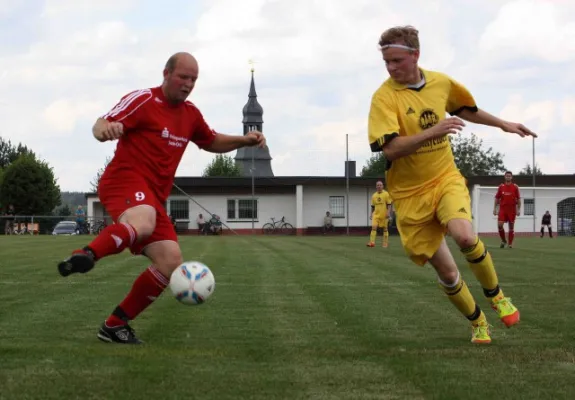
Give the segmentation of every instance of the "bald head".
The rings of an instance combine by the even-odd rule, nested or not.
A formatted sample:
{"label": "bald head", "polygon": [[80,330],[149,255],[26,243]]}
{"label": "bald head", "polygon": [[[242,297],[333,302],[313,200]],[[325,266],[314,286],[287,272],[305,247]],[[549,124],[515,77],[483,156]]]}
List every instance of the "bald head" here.
{"label": "bald head", "polygon": [[172,55],[167,61],[163,72],[164,80],[162,87],[165,97],[172,103],[180,103],[186,100],[193,89],[199,73],[199,69],[197,61],[194,56],[186,52],[179,52]]}
{"label": "bald head", "polygon": [[168,72],[173,72],[178,64],[179,63],[193,65],[197,68],[198,66],[197,61],[194,56],[189,53],[185,52],[179,52],[174,54],[170,57],[166,63],[165,68]]}

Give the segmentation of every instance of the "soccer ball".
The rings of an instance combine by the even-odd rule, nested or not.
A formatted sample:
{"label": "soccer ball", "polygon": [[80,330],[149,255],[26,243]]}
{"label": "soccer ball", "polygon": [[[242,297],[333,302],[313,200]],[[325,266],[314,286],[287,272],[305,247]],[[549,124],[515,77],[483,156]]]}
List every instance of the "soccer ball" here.
{"label": "soccer ball", "polygon": [[215,289],[215,278],[209,267],[202,263],[197,261],[189,261],[182,264],[174,270],[171,276],[169,286],[173,294],[178,301],[187,305],[196,305],[203,304],[211,296]]}

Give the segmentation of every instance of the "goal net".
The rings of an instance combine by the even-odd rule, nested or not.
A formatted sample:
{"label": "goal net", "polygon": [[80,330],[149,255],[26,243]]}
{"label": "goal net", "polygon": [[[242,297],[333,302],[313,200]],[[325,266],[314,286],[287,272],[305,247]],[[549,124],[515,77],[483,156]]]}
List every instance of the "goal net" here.
{"label": "goal net", "polygon": [[[521,214],[516,219],[514,227],[515,233],[521,235],[540,235],[542,217],[548,210],[551,215],[551,224],[554,236],[575,236],[575,187],[544,187],[520,186],[521,204]],[[476,235],[498,235],[497,216],[493,215],[495,195],[499,187],[474,185],[471,193],[472,201],[473,224]]]}

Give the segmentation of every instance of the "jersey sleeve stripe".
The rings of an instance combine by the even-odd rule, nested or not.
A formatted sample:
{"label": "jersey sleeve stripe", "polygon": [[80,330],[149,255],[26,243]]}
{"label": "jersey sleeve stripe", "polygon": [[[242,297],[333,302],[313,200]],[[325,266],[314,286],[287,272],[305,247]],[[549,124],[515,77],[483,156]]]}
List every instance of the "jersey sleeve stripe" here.
{"label": "jersey sleeve stripe", "polygon": [[137,99],[141,96],[145,95],[146,94],[151,93],[148,89],[144,89],[142,90],[138,90],[130,94],[123,99],[110,113],[110,114],[114,116],[118,114],[123,110],[127,108]]}
{"label": "jersey sleeve stripe", "polygon": [[102,117],[105,119],[109,117],[115,117],[128,109],[133,108],[131,111],[117,120],[118,122],[122,120],[131,114],[145,103],[152,97],[152,93],[148,88],[143,90],[139,90],[132,93],[127,96],[115,106],[115,107]]}
{"label": "jersey sleeve stripe", "polygon": [[116,113],[124,107],[125,107],[127,103],[135,97],[142,92],[142,90],[138,90],[131,93],[130,93],[126,96],[107,113],[101,118],[104,118],[116,115]]}
{"label": "jersey sleeve stripe", "polygon": [[476,106],[462,106],[448,113],[451,115],[456,115],[460,114],[463,110],[468,110],[474,113],[478,112],[478,107]]}

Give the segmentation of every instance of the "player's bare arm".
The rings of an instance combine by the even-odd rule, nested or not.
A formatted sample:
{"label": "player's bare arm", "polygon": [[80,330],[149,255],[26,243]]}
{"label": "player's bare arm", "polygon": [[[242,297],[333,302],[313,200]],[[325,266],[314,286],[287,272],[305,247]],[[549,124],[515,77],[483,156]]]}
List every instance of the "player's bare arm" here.
{"label": "player's bare arm", "polygon": [[116,122],[110,122],[102,118],[98,118],[92,129],[93,135],[98,141],[103,142],[110,140],[115,140],[122,136],[124,127],[122,123]]}
{"label": "player's bare arm", "polygon": [[497,216],[497,207],[499,204],[499,199],[497,198],[495,198],[494,202],[493,215],[496,216]]}
{"label": "player's bare arm", "polygon": [[399,136],[390,141],[383,146],[383,151],[387,160],[392,161],[416,152],[426,141],[446,135],[459,133],[466,124],[460,119],[455,117],[451,117],[443,120],[436,125],[415,135],[409,136]]}
{"label": "player's bare arm", "polygon": [[536,134],[522,124],[506,121],[499,118],[485,111],[480,109],[476,112],[466,109],[464,109],[456,115],[469,122],[500,128],[505,132],[517,134],[522,137],[528,136],[537,137],[537,134]]}
{"label": "player's bare arm", "polygon": [[215,138],[211,144],[204,150],[214,153],[225,153],[244,147],[250,146],[265,147],[266,143],[265,136],[260,132],[256,131],[252,131],[243,136],[228,135],[219,133],[217,133]]}

